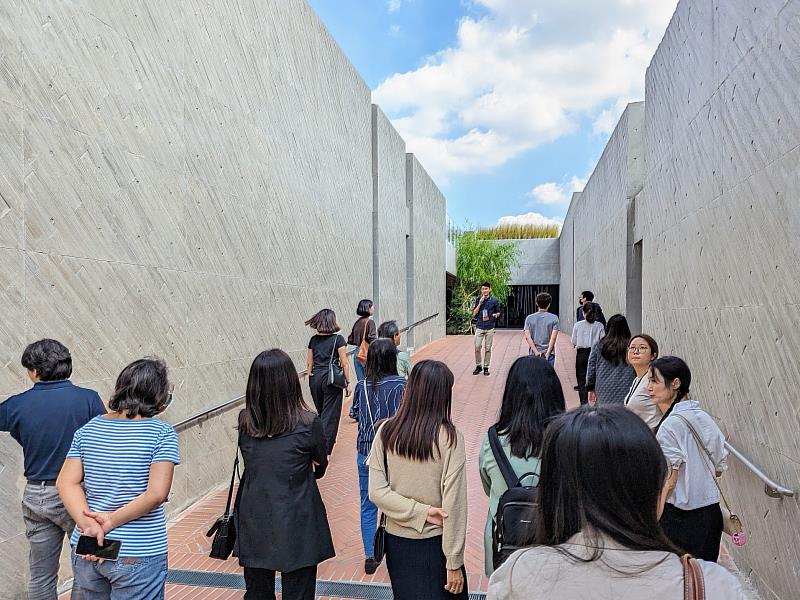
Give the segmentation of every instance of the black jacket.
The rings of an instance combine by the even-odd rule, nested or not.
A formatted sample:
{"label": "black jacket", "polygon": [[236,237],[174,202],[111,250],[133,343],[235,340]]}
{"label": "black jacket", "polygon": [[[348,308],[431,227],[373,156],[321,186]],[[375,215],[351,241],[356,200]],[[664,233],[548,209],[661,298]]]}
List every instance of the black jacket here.
{"label": "black jacket", "polygon": [[[324,475],[328,462],[324,435],[321,421],[314,413],[304,412],[301,421],[293,431],[270,438],[255,438],[245,435],[241,436],[240,445],[245,467],[236,500],[236,517],[237,537],[235,551],[241,566],[287,572],[318,564],[335,555],[326,512],[316,481]],[[319,463],[315,468],[311,461]]]}
{"label": "black jacket", "polygon": [[[602,309],[599,304],[595,303],[594,304],[596,316],[596,320],[606,326],[606,319],[603,313]],[[576,322],[584,320],[583,311],[583,305],[577,306],[576,317]]]}

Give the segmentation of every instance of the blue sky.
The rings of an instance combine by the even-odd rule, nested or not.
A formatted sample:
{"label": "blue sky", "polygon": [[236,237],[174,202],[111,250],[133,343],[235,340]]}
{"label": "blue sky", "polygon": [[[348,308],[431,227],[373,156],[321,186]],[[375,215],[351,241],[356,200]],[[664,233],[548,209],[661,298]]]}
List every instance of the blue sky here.
{"label": "blue sky", "polygon": [[564,218],[572,191],[582,189],[627,101],[643,100],[645,70],[676,5],[676,0],[474,0],[308,0],[373,92],[373,100],[381,106],[407,142],[407,150],[416,154],[448,198],[448,213],[456,222],[487,226],[501,222],[546,223]]}

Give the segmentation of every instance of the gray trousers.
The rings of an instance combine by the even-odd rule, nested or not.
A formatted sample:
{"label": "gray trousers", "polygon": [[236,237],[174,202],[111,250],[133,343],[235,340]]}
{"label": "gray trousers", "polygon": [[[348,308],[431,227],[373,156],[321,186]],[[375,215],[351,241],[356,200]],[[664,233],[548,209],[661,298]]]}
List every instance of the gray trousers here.
{"label": "gray trousers", "polygon": [[[57,591],[59,564],[64,536],[72,533],[75,525],[62,503],[55,486],[46,486],[27,484],[24,491],[22,502],[22,512],[29,544],[29,560],[30,576],[28,589],[29,593],[29,600],[57,600]],[[83,596],[73,585],[72,600],[82,600]]]}

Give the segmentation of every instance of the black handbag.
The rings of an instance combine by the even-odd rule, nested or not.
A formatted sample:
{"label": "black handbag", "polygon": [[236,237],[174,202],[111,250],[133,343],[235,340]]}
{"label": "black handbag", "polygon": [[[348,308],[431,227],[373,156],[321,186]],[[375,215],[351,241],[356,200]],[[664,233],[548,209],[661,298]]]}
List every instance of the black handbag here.
{"label": "black handbag", "polygon": [[206,534],[207,538],[213,536],[209,557],[221,560],[226,560],[232,555],[236,540],[236,527],[234,519],[234,511],[231,507],[235,480],[239,471],[239,451],[237,442],[237,451],[235,460],[224,514],[213,524]]}
{"label": "black handbag", "polygon": [[[379,564],[383,561],[385,554],[386,516],[382,511],[380,521],[375,533],[373,543],[373,558],[375,562]],[[384,454],[383,459],[388,484],[389,478],[389,474],[386,450],[384,448]]]}
{"label": "black handbag", "polygon": [[339,335],[337,335],[333,345],[328,370],[328,385],[343,389],[347,388],[347,381],[345,377],[344,370],[336,353],[336,349]]}

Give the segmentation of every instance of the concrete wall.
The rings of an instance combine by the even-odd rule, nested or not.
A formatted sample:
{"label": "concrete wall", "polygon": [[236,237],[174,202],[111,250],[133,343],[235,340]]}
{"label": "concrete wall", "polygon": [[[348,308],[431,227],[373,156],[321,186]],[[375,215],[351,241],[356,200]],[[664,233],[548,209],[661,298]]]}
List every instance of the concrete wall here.
{"label": "concrete wall", "polygon": [[582,192],[574,196],[565,220],[561,241],[560,255],[572,264],[568,267],[561,261],[563,267],[560,291],[560,315],[566,331],[570,331],[574,321],[578,294],[584,290],[592,290],[607,317],[626,310],[626,247],[629,226],[628,211],[634,196],[642,189],[643,155],[643,127],[644,105],[640,102],[628,105],[614,131],[595,169]]}
{"label": "concrete wall", "polygon": [[511,285],[560,285],[560,242],[558,238],[552,239],[508,240],[517,244],[520,251],[516,268],[512,272]]}
{"label": "concrete wall", "polygon": [[[310,332],[302,322],[326,305],[337,311],[341,326],[349,332],[358,299],[378,293],[379,314],[406,320],[405,234],[417,235],[416,246],[436,259],[412,276],[428,294],[419,300],[419,316],[444,304],[444,234],[444,199],[416,166],[414,206],[423,223],[392,222],[396,211],[405,211],[405,146],[378,111],[374,127],[370,91],[304,0],[159,2],[148,0],[122,2],[0,2],[0,399],[29,387],[18,361],[25,343],[45,336],[59,339],[72,349],[75,365],[74,382],[96,388],[107,398],[117,372],[131,360],[150,353],[167,359],[176,387],[176,402],[164,417],[173,422],[243,393],[249,364],[257,351],[276,346],[286,349],[301,368]],[[232,413],[180,434],[184,464],[178,469],[169,508],[174,513],[226,479],[234,442]],[[22,484],[21,450],[7,435],[0,435],[0,584],[5,598],[23,596],[26,546],[19,507]],[[442,329],[431,325],[419,339],[426,341],[444,334]],[[378,256],[378,285],[373,287],[373,258]]]}
{"label": "concrete wall", "polygon": [[[643,328],[656,337],[663,352],[683,356],[693,370],[693,394],[717,420],[731,442],[774,479],[800,492],[800,444],[796,390],[800,375],[800,325],[796,297],[800,276],[797,260],[800,225],[800,116],[800,0],[681,0],[646,75],[644,186],[633,202],[627,239],[616,235],[613,259],[601,265],[595,291],[608,316],[627,295],[625,265],[631,266],[631,245],[641,241]],[[800,502],[797,498],[778,500],[766,497],[762,482],[732,457],[723,485],[730,500],[743,519],[751,541],[746,547],[732,549],[732,557],[765,598],[800,598]],[[562,268],[565,244],[574,237],[576,286],[585,265],[577,258],[595,229],[588,217],[599,218],[600,229],[620,217],[613,207],[593,215],[586,200],[588,189],[571,207],[562,241]],[[612,168],[605,153],[597,171]],[[570,275],[562,269],[562,290]]]}
{"label": "concrete wall", "polygon": [[431,292],[445,287],[445,245],[443,241],[446,219],[446,200],[414,155],[408,153],[406,163],[407,201],[409,208],[411,247],[408,251],[409,273],[414,276],[409,289],[409,324],[438,313],[436,318],[416,328],[408,337],[408,345],[417,349],[445,335],[446,316],[445,311],[445,295]]}

